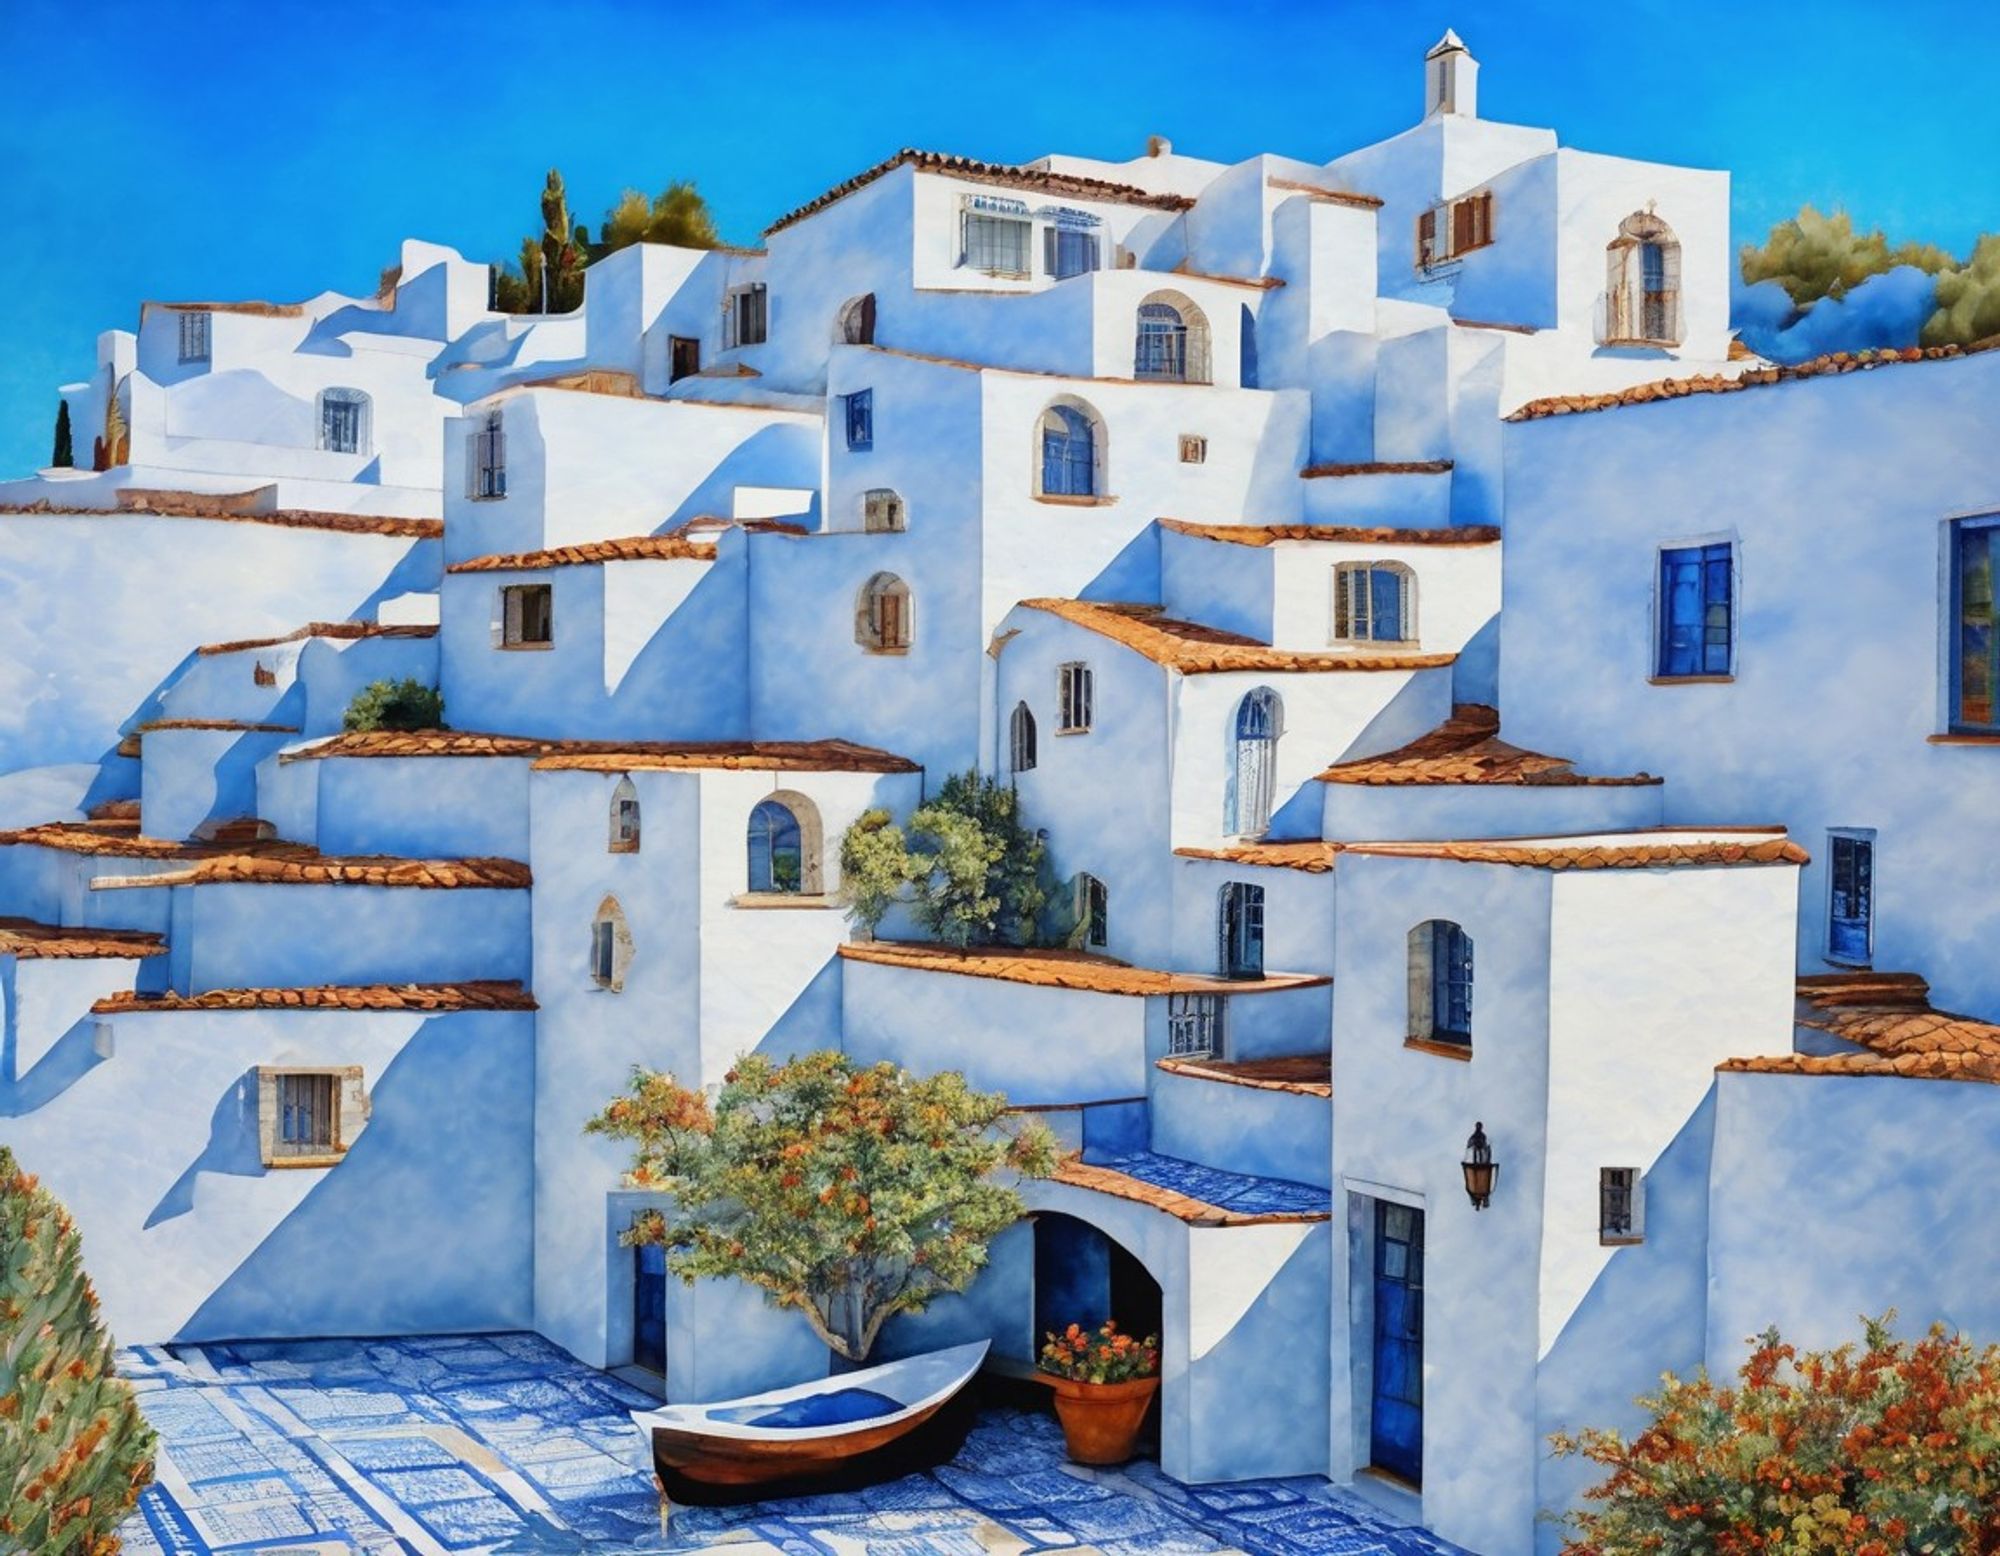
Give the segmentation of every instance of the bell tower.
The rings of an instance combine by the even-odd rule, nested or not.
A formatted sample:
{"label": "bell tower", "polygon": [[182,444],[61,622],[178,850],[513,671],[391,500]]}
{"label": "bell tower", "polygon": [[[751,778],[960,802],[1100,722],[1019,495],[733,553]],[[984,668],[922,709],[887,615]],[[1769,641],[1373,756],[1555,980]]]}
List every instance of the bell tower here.
{"label": "bell tower", "polygon": [[1449,29],[1425,57],[1426,100],[1425,118],[1441,114],[1455,114],[1470,118],[1477,116],[1477,78],[1479,65],[1455,32]]}

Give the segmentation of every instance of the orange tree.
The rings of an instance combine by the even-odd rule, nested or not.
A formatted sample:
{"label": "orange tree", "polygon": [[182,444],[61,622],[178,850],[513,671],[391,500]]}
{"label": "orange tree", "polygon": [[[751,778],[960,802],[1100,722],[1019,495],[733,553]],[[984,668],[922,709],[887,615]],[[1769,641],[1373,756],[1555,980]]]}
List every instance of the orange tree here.
{"label": "orange tree", "polygon": [[1801,1355],[1771,1330],[1758,1338],[1734,1388],[1667,1375],[1658,1394],[1641,1399],[1653,1419],[1629,1442],[1610,1430],[1555,1435],[1553,1450],[1601,1465],[1607,1476],[1586,1495],[1596,1505],[1567,1514],[1564,1556],[1749,1556],[1906,1556],[1991,1556],[2000,1550],[2000,1345],[1980,1350],[1939,1326],[1912,1343],[1890,1334],[1891,1315],[1864,1321],[1864,1342]]}
{"label": "orange tree", "polygon": [[1024,1212],[1009,1178],[1052,1172],[1058,1156],[1053,1136],[1036,1122],[1004,1130],[1005,1096],[972,1090],[956,1071],[918,1077],[887,1063],[861,1067],[843,1053],[822,1050],[780,1064],[754,1055],[738,1061],[713,1100],[657,1072],[635,1070],[630,1087],[586,1125],[586,1131],[631,1141],[636,1149],[627,1182],[671,1194],[673,1215],[642,1215],[623,1240],[666,1247],[669,1271],[690,1283],[701,1277],[732,1277],[761,1288],[776,1306],[798,1310],[835,1353],[862,1362],[889,1316],[922,1310],[941,1293],[963,1291],[986,1262],[989,1243]]}

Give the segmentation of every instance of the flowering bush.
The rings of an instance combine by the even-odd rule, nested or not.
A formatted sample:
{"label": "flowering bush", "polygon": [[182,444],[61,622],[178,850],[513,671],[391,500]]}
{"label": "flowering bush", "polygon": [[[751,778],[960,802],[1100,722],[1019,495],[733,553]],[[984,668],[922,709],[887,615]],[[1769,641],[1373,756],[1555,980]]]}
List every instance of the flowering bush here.
{"label": "flowering bush", "polygon": [[1097,1384],[1132,1382],[1157,1375],[1159,1362],[1158,1335],[1139,1340],[1118,1330],[1114,1321],[1108,1319],[1096,1332],[1086,1332],[1074,1322],[1060,1336],[1049,1331],[1039,1359],[1039,1370],[1073,1380]]}
{"label": "flowering bush", "polygon": [[1053,1172],[1059,1156],[1053,1135],[1037,1122],[1002,1129],[1007,1098],[971,1089],[956,1071],[920,1077],[886,1063],[863,1067],[838,1051],[821,1051],[780,1064],[754,1054],[738,1061],[713,1101],[664,1074],[635,1070],[631,1088],[586,1125],[586,1131],[635,1142],[635,1158],[627,1182],[672,1194],[672,1219],[649,1212],[624,1237],[625,1243],[665,1246],[669,1271],[690,1283],[701,1277],[733,1277],[763,1289],[773,1304],[798,1310],[832,1350],[852,1361],[864,1361],[883,1323],[897,1312],[921,1312],[938,1294],[963,1291],[986,1262],[990,1240],[1021,1217],[1024,1206],[1009,1179]]}
{"label": "flowering bush", "polygon": [[1895,1340],[1888,1330],[1893,1314],[1865,1322],[1865,1344],[1800,1355],[1772,1330],[1757,1339],[1736,1388],[1667,1376],[1659,1393],[1641,1400],[1653,1419],[1629,1444],[1616,1432],[1593,1430],[1551,1439],[1558,1456],[1578,1455],[1609,1472],[1587,1495],[1599,1506],[1568,1513],[1564,1556],[1617,1556],[1636,1551],[1666,1556],[1910,1556],[1991,1556],[2000,1550],[2000,1345],[1979,1350],[1938,1326],[1914,1343]]}

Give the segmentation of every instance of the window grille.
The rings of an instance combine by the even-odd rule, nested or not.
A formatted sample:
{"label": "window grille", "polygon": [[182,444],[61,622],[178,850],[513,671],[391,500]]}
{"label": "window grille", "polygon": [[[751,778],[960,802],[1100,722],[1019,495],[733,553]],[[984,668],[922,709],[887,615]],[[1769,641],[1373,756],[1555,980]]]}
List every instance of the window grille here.
{"label": "window grille", "polygon": [[1221,890],[1218,915],[1219,971],[1221,976],[1232,979],[1262,979],[1264,964],[1264,887],[1248,883],[1229,882]]}
{"label": "window grille", "polygon": [[1033,224],[1023,203],[994,196],[966,196],[962,214],[962,262],[965,267],[999,275],[1023,277],[1028,275]]}
{"label": "window grille", "polygon": [[1059,731],[1064,733],[1081,732],[1090,730],[1093,714],[1093,675],[1089,665],[1079,662],[1070,662],[1059,666]]}
{"label": "window grille", "polygon": [[1733,545],[1726,542],[1695,547],[1663,549],[1660,554],[1659,632],[1656,674],[1661,679],[1695,676],[1725,676],[1732,673],[1733,629]]}
{"label": "window grille", "polygon": [[352,454],[363,452],[366,439],[365,416],[368,398],[356,390],[330,389],[323,392],[320,399],[320,448],[329,452]]}
{"label": "window grille", "polygon": [[273,1150],[278,1157],[315,1157],[335,1154],[340,1148],[338,1122],[339,1074],[327,1072],[278,1075],[277,1080],[279,1123]]}
{"label": "window grille", "polygon": [[1226,1001],[1222,996],[1177,994],[1169,996],[1168,1029],[1168,1056],[1184,1058],[1213,1058],[1224,1053]]}
{"label": "window grille", "polygon": [[1016,705],[1010,718],[1009,731],[1009,764],[1011,773],[1018,774],[1034,769],[1037,762],[1037,732],[1034,718],[1026,703],[1022,702]]}
{"label": "window grille", "polygon": [[1044,246],[1045,269],[1050,276],[1059,280],[1101,269],[1101,253],[1099,236],[1096,231],[1058,225],[1046,228]]}
{"label": "window grille", "polygon": [[178,314],[178,358],[181,363],[208,362],[211,358],[210,335],[211,313],[204,311],[189,311]]}
{"label": "window grille", "polygon": [[1234,797],[1231,831],[1241,835],[1262,835],[1269,827],[1275,800],[1277,742],[1282,733],[1282,706],[1276,694],[1268,688],[1259,688],[1246,695],[1236,711]]}
{"label": "window grille", "polygon": [[489,413],[470,439],[467,496],[475,501],[502,498],[506,495],[505,434],[501,412],[494,411]]}
{"label": "window grille", "polygon": [[872,390],[860,390],[844,396],[846,445],[849,450],[864,451],[872,448]]}

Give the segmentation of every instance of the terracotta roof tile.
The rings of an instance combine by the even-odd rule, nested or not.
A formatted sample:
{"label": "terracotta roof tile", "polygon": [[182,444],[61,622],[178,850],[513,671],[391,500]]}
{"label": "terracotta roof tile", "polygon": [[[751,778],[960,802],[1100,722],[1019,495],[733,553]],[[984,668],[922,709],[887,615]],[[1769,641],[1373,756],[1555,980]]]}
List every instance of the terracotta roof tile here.
{"label": "terracotta roof tile", "polygon": [[1007,164],[998,164],[906,147],[894,155],[835,186],[777,219],[763,231],[767,237],[833,204],[906,164],[921,172],[946,174],[966,180],[1034,190],[1049,195],[1066,195],[1169,210],[1187,210],[1195,203],[1185,196],[1152,193],[1136,186]]}
{"label": "terracotta roof tile", "polygon": [[141,734],[157,731],[196,731],[295,734],[301,732],[297,726],[221,719],[172,718],[147,721],[137,726],[134,732]]}
{"label": "terracotta roof tile", "polygon": [[1077,991],[1141,997],[1183,993],[1234,994],[1249,995],[1325,985],[1332,980],[1321,976],[1275,973],[1257,981],[1231,981],[1207,975],[1136,967],[1107,957],[1067,949],[974,946],[963,949],[942,944],[896,941],[843,943],[838,952],[843,959],[924,971],[994,979]]}
{"label": "terracotta roof tile", "polygon": [[1256,866],[1287,868],[1317,874],[1331,871],[1342,844],[1314,839],[1294,841],[1245,841],[1212,848],[1186,846],[1175,850],[1176,856]]}
{"label": "terracotta roof tile", "polygon": [[210,656],[280,646],[309,639],[356,640],[374,638],[434,638],[440,629],[434,624],[390,624],[348,621],[344,622],[314,622],[282,636],[214,643],[199,646],[196,651],[199,655]]}
{"label": "terracotta roof tile", "polygon": [[1454,467],[1452,459],[1424,461],[1386,461],[1318,464],[1306,467],[1299,473],[1306,479],[1351,477],[1356,476],[1418,474],[1426,475],[1449,473]]}
{"label": "terracotta roof tile", "polygon": [[164,955],[166,948],[160,935],[136,931],[49,925],[19,917],[0,917],[0,954],[26,959],[142,958]]}
{"label": "terracotta roof tile", "polygon": [[62,507],[46,500],[23,504],[0,504],[0,514],[94,518],[156,516],[248,523],[300,529],[418,539],[441,538],[444,526],[439,519],[377,516],[314,510],[236,511],[206,500],[203,494],[179,493],[146,493],[152,500],[142,507],[122,501],[130,493],[121,493],[121,507],[114,509]]}
{"label": "terracotta roof tile", "polygon": [[1238,671],[1282,673],[1293,672],[1390,671],[1444,667],[1453,663],[1457,655],[1446,653],[1394,653],[1284,650],[1243,635],[1164,616],[1153,606],[1044,598],[1023,600],[1021,606],[1052,614],[1117,642],[1147,658],[1184,675]]}
{"label": "terracotta roof tile", "polygon": [[308,852],[294,855],[220,854],[188,864],[185,868],[149,875],[100,877],[91,882],[94,890],[223,884],[355,885],[425,889],[525,889],[533,883],[527,864],[499,858],[419,859],[396,857],[333,857]]}
{"label": "terracotta roof tile", "polygon": [[139,823],[141,814],[141,801],[135,798],[102,801],[87,812],[87,819],[93,821],[128,821],[135,826]]}
{"label": "terracotta roof tile", "polygon": [[1368,209],[1379,209],[1384,203],[1381,198],[1370,195],[1332,189],[1302,181],[1267,175],[1267,187],[1288,192],[1304,194],[1318,200]]}
{"label": "terracotta roof tile", "polygon": [[2000,1082],[2000,1025],[1932,1008],[1927,983],[1918,975],[1863,972],[1800,978],[1796,1024],[1859,1046],[1861,1052],[1828,1055],[1794,1054],[1734,1059],[1717,1067],[1725,1071],[1819,1075],[1888,1075],[1919,1079]]}
{"label": "terracotta roof tile", "polygon": [[1753,368],[1737,376],[1703,375],[1682,379],[1662,379],[1603,394],[1551,396],[1526,403],[1504,419],[1516,422],[1710,394],[1724,394],[1777,383],[1867,370],[1884,366],[1955,358],[2000,348],[2000,335],[1968,345],[1839,352],[1794,365]]}
{"label": "terracotta roof tile", "polygon": [[1373,786],[1455,784],[1586,786],[1656,785],[1662,780],[1643,773],[1627,777],[1600,777],[1575,774],[1570,760],[1524,750],[1498,739],[1499,715],[1493,707],[1466,703],[1455,708],[1451,719],[1405,746],[1376,756],[1337,764],[1318,775],[1321,782]]}
{"label": "terracotta roof tile", "polygon": [[637,560],[713,560],[717,554],[714,543],[687,539],[676,536],[640,536],[596,541],[527,552],[481,556],[448,565],[446,571],[453,574],[536,569]]}
{"label": "terracotta roof tile", "polygon": [[1262,547],[1285,541],[1424,546],[1480,546],[1497,543],[1502,535],[1498,526],[1472,525],[1431,528],[1297,524],[1249,525],[1206,524],[1166,518],[1158,520],[1161,528],[1197,538],[1239,545]]}
{"label": "terracotta roof tile", "polygon": [[[207,859],[222,853],[241,853],[252,851],[242,846],[228,847],[139,836],[136,820],[120,819],[43,824],[0,832],[0,845],[38,846],[85,856],[144,858],[178,861]],[[315,851],[305,845],[273,841],[267,844],[252,845],[257,853],[275,856],[310,857]]]}
{"label": "terracotta roof tile", "polygon": [[1254,1088],[1331,1098],[1332,1092],[1331,1059],[1329,1054],[1320,1053],[1238,1061],[1167,1058],[1156,1061],[1156,1068],[1169,1073]]}
{"label": "terracotta roof tile", "polygon": [[1111,1168],[1089,1164],[1074,1158],[1064,1161],[1051,1176],[1053,1181],[1148,1205],[1189,1224],[1208,1226],[1234,1226],[1281,1223],[1306,1223],[1330,1220],[1329,1211],[1231,1211]]}
{"label": "terracotta roof tile", "polygon": [[1561,870],[1628,869],[1784,864],[1803,865],[1810,861],[1805,850],[1782,835],[1752,834],[1726,840],[1704,835],[1687,841],[1635,841],[1647,834],[1613,834],[1605,841],[1553,839],[1513,839],[1347,843],[1343,851],[1350,854],[1426,858]]}
{"label": "terracotta roof tile", "polygon": [[627,771],[648,769],[691,770],[915,772],[917,764],[889,752],[840,740],[749,742],[633,742],[545,739],[455,731],[367,731],[340,734],[281,754],[281,762],[338,758],[426,758],[495,757],[532,759],[537,770]]}
{"label": "terracotta roof tile", "polygon": [[533,996],[516,981],[469,981],[445,984],[362,985],[219,989],[193,995],[120,993],[100,999],[91,1007],[94,1014],[154,1012],[298,1009],[349,1011],[416,1011],[442,1014],[463,1011],[532,1011],[538,1008]]}

